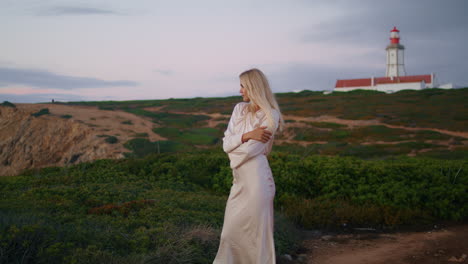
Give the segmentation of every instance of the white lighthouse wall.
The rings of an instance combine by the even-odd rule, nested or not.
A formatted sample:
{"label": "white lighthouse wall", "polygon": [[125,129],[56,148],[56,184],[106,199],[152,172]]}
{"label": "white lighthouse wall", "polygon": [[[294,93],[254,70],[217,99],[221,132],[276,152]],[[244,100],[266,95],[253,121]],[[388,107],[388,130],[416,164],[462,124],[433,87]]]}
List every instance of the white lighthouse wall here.
{"label": "white lighthouse wall", "polygon": [[451,83],[446,83],[448,84],[444,84],[437,87],[437,88],[444,89],[453,89],[454,87],[455,86]]}
{"label": "white lighthouse wall", "polygon": [[424,82],[415,82],[413,83],[405,83],[385,84],[379,84],[376,86],[376,90],[380,91],[389,92],[394,92],[407,89],[417,90],[421,90],[425,88],[425,86]]}
{"label": "white lighthouse wall", "polygon": [[358,86],[354,87],[348,87],[334,88],[333,92],[334,91],[340,91],[345,92],[359,89],[368,90],[376,90],[375,87],[371,86]]}
{"label": "white lighthouse wall", "polygon": [[431,73],[431,81],[433,82],[429,83],[426,83],[426,88],[433,88],[438,87],[438,84],[437,79],[435,73]]}
{"label": "white lighthouse wall", "polygon": [[397,57],[398,69],[397,76],[406,76],[406,72],[404,66],[404,51],[402,48],[401,50],[397,50]]}
{"label": "white lighthouse wall", "polygon": [[387,49],[387,68],[386,75],[387,77],[398,76],[397,61],[397,55],[398,57],[397,49],[391,48],[392,49]]}

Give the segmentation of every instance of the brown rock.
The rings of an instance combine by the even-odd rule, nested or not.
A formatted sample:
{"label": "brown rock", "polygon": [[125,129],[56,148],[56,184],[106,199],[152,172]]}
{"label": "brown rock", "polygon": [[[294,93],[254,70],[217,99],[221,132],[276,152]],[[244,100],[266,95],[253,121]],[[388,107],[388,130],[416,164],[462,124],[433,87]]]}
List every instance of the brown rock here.
{"label": "brown rock", "polygon": [[97,137],[97,132],[93,131],[90,127],[74,120],[66,119],[53,115],[45,115],[37,117],[32,116],[31,114],[38,111],[28,109],[5,107],[0,106],[0,176],[15,175],[26,169],[46,167],[49,166],[60,166],[106,158],[119,158],[123,157],[122,151],[116,151],[116,147],[104,142],[102,138]]}

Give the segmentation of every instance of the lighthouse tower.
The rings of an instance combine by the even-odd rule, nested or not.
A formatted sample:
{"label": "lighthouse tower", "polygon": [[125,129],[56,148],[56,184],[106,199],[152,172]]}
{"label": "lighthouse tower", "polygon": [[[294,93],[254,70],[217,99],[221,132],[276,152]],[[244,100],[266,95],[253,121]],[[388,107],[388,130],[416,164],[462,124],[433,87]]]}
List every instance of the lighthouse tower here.
{"label": "lighthouse tower", "polygon": [[404,63],[404,46],[399,43],[400,41],[399,30],[395,27],[391,30],[390,39],[390,44],[386,47],[387,54],[387,58],[386,77],[392,77],[405,76],[406,74]]}

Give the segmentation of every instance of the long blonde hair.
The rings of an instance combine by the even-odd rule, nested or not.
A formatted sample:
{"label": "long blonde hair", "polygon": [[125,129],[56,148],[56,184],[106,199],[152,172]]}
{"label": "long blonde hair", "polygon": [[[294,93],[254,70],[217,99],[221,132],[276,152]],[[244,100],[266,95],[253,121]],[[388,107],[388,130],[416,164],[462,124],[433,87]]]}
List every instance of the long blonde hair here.
{"label": "long blonde hair", "polygon": [[277,102],[275,97],[270,88],[269,82],[264,74],[259,70],[255,68],[242,72],[239,77],[241,85],[247,90],[247,94],[250,100],[247,110],[252,113],[259,109],[263,110],[266,115],[268,122],[268,127],[271,131],[275,126],[274,122],[275,122],[272,111],[273,109],[277,110],[279,115],[279,119],[278,130],[281,132],[284,126],[284,121],[281,114],[280,109]]}

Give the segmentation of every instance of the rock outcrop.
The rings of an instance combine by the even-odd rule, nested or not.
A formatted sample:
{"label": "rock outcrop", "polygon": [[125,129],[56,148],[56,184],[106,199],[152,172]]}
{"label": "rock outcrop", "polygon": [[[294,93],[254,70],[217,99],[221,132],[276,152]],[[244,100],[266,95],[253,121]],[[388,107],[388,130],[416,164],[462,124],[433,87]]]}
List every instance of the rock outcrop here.
{"label": "rock outcrop", "polygon": [[61,166],[100,159],[107,158],[123,158],[122,150],[110,144],[106,143],[102,137],[98,137],[91,127],[72,119],[61,118],[60,116],[51,115],[31,116],[35,112],[30,109],[25,109],[10,107],[0,106],[0,176],[11,175],[15,175],[26,169],[46,167],[49,166]]}

